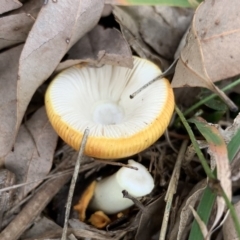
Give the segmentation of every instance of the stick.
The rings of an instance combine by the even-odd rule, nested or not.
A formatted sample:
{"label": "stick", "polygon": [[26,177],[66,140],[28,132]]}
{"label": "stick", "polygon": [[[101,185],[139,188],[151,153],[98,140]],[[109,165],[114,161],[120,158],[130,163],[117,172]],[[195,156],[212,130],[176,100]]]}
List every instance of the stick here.
{"label": "stick", "polygon": [[76,164],[73,175],[69,191],[66,208],[64,226],[62,235],[61,240],[65,240],[67,239],[68,221],[70,213],[72,200],[73,195],[77,179],[81,163],[82,158],[83,158],[85,147],[89,133],[89,129],[87,128],[84,132],[83,138],[82,141],[77,159]]}
{"label": "stick", "polygon": [[175,69],[178,59],[179,58],[175,59],[173,63],[171,64],[169,68],[160,75],[150,81],[144,85],[139,89],[132,94],[130,95],[130,99],[132,99],[143,90],[145,89],[156,81],[165,77],[166,76],[171,74],[174,73]]}

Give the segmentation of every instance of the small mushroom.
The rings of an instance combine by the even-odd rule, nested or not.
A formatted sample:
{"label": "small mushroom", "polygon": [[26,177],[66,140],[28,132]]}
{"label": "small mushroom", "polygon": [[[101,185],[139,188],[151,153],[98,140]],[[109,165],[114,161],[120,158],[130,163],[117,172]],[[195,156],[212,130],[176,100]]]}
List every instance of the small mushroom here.
{"label": "small mushroom", "polygon": [[93,196],[90,202],[89,208],[96,211],[100,210],[107,214],[114,214],[124,210],[130,207],[135,204],[131,200],[123,197],[122,191],[125,190],[132,196],[136,198],[142,197],[150,193],[154,187],[154,181],[152,177],[146,168],[142,164],[138,163],[133,160],[128,160],[128,166],[136,167],[139,170],[136,170],[124,167],[121,168],[114,174],[97,182],[95,188]]}
{"label": "small mushroom", "polygon": [[154,64],[147,60],[136,57],[134,57],[134,65],[132,69],[118,66],[107,65],[97,68],[76,65],[65,70],[56,76],[48,88],[45,96],[46,108],[49,119],[53,127],[61,138],[67,143],[75,149],[79,150],[84,131],[88,127],[90,132],[85,149],[85,154],[92,157],[107,159],[116,159],[130,156],[144,150],[156,141],[163,133],[169,124],[174,108],[174,98],[172,89],[167,79],[160,79],[138,94],[135,98],[131,99],[129,96],[149,81],[161,74],[161,70]]}

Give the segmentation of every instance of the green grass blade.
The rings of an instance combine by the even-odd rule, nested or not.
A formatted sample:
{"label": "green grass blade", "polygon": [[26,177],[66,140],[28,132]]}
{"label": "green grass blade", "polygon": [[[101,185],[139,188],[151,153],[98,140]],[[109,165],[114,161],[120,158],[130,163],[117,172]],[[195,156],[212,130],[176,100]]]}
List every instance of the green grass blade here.
{"label": "green grass blade", "polygon": [[[195,110],[204,104],[212,99],[213,99],[218,96],[216,95],[218,94],[213,93],[215,94],[211,94],[210,96],[206,97],[203,99],[199,101],[191,107],[184,112],[184,116],[188,115]],[[240,84],[240,79],[239,79],[235,81],[230,84],[229,84],[225,87],[221,89],[224,93],[225,92],[235,87]]]}
{"label": "green grass blade", "polygon": [[[208,222],[216,199],[216,194],[213,193],[209,187],[206,187],[206,188],[203,193],[202,197],[197,209],[197,212],[203,222],[207,225]],[[199,226],[196,220],[194,220],[192,226],[189,236],[188,240],[203,240],[203,236]]]}
{"label": "green grass blade", "polygon": [[[216,197],[216,194],[215,194],[207,187],[204,191],[203,195],[198,206],[197,211],[203,222],[207,225],[207,224],[209,220]],[[239,129],[228,144],[227,147],[228,151],[229,161],[232,162],[237,153],[240,149],[240,131]],[[193,223],[188,240],[203,240],[203,237],[200,229],[195,219]]]}
{"label": "green grass blade", "polygon": [[229,141],[227,148],[228,146],[228,154],[229,160],[231,163],[238,152],[239,152],[240,148],[240,128],[235,135],[233,137],[230,142]]}

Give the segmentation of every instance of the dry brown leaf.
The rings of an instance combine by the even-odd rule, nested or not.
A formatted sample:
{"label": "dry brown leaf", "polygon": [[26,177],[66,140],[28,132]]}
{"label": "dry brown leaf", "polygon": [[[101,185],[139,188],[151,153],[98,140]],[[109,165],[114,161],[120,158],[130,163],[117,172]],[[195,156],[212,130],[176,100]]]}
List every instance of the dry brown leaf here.
{"label": "dry brown leaf", "polygon": [[[96,239],[103,239],[103,238],[107,240],[108,239],[114,240],[119,238],[117,236],[121,235],[122,234],[117,234],[110,231],[106,231],[98,229],[93,226],[86,223],[82,222],[77,219],[69,219],[69,227],[70,227],[73,229],[77,230],[77,229],[81,230],[81,229],[86,231],[86,233],[90,233],[88,234],[90,235],[85,237]],[[112,236],[114,236],[115,234],[115,237]],[[115,232],[117,232],[116,230]]]}
{"label": "dry brown leaf", "polygon": [[4,0],[0,2],[0,14],[16,9],[21,7],[22,5],[22,3],[17,0]]}
{"label": "dry brown leaf", "polygon": [[54,231],[61,230],[62,230],[62,228],[54,222],[48,218],[43,216],[39,216],[34,222],[33,226],[24,233],[21,237],[23,239],[31,238],[34,239],[34,238],[36,239],[41,235],[45,234],[47,231],[51,231],[56,230]]}
{"label": "dry brown leaf", "polygon": [[164,200],[165,194],[156,199],[151,203],[147,206],[145,208],[141,215],[141,216],[140,220],[135,239],[137,240],[146,239],[151,239],[151,235],[152,237],[160,228],[162,220],[162,217],[164,213],[165,205],[166,204]]}
{"label": "dry brown leaf", "polygon": [[[148,6],[142,7],[138,7],[133,9],[134,14],[139,17],[139,30],[142,37],[146,43],[150,46],[161,56],[167,59],[173,59],[177,48],[180,41],[186,30],[190,24],[194,13],[193,9],[181,8],[177,8],[166,6],[157,5],[153,7]],[[157,29],[158,34],[155,33]]]}
{"label": "dry brown leaf", "polygon": [[[48,119],[44,108],[40,108],[31,118],[26,124],[21,125],[16,141],[14,145],[14,150],[7,155],[5,161],[6,167],[16,175],[17,183],[29,183],[45,177],[49,172],[52,166],[53,155],[54,153],[58,137],[51,125]],[[32,183],[25,186],[20,189],[18,197],[21,198],[29,193],[32,189],[38,185],[41,181]]]}
{"label": "dry brown leaf", "polygon": [[0,18],[0,49],[2,49],[11,46],[15,44],[24,42],[27,37],[29,32],[31,28],[34,23],[35,19],[34,19],[42,6],[43,2],[43,0],[32,0],[19,9],[14,11],[11,15],[8,15],[4,17]]}
{"label": "dry brown leaf", "polygon": [[68,53],[68,60],[61,62],[58,66],[56,70],[58,72],[66,68],[79,63],[86,62],[94,64],[105,64],[118,65],[131,68],[133,65],[133,61],[130,48],[120,32],[115,29],[105,29],[101,26],[98,25],[77,42],[70,50]]}
{"label": "dry brown leaf", "polygon": [[0,19],[0,30],[1,28],[0,35],[0,49],[2,49],[18,43],[24,42],[27,37],[28,33],[32,26],[34,22],[32,18],[28,16],[24,13],[19,13],[21,14],[12,15],[1,18]]}
{"label": "dry brown leaf", "polygon": [[[226,240],[239,240],[237,232],[236,232],[234,223],[230,214],[229,214],[225,222],[224,222],[222,230],[223,234],[223,239]],[[240,216],[240,201],[238,201],[238,202],[234,204],[235,210],[239,220]]]}
{"label": "dry brown leaf", "polygon": [[168,66],[168,63],[162,58],[156,55],[144,41],[141,36],[139,30],[139,26],[137,20],[126,10],[130,8],[123,8],[114,6],[113,11],[114,17],[115,15],[116,21],[120,24],[121,30],[121,31],[129,44],[134,50],[141,58],[146,58],[152,61],[158,65],[162,67],[162,69],[163,69]]}
{"label": "dry brown leaf", "polygon": [[4,161],[4,156],[8,154],[8,153],[12,148],[17,131],[16,126],[17,122],[16,121],[17,96],[17,80],[18,62],[20,54],[22,50],[22,45],[17,47],[13,48],[0,54],[0,97],[1,95],[0,102],[0,123],[1,121],[0,128],[0,157],[1,161],[0,165],[2,165]]}
{"label": "dry brown leaf", "polygon": [[[164,6],[132,6],[130,7],[114,7],[114,13],[121,26],[123,33],[126,37],[130,45],[135,41],[133,45],[134,50],[139,54],[140,53],[146,57],[150,57],[149,59],[156,61],[158,59],[164,63],[163,59],[168,60],[173,59],[174,54],[182,37],[189,25],[193,14],[193,10],[187,9],[182,9]],[[155,52],[164,59],[158,57],[154,56],[154,52]],[[130,34],[132,34],[132,39],[130,39]],[[130,32],[126,32],[127,29]],[[157,30],[158,34],[155,34]],[[155,50],[153,52],[151,48]],[[167,66],[161,66],[164,68]]]}
{"label": "dry brown leaf", "polygon": [[182,51],[176,69],[172,84],[173,87],[181,87],[186,85],[191,86],[205,87],[214,90],[213,82],[228,78],[236,75],[240,73],[240,50],[237,43],[239,42],[240,34],[240,21],[239,14],[240,2],[237,0],[230,1],[226,0],[218,1],[206,0],[196,10],[193,20],[191,29],[188,37],[186,46]]}
{"label": "dry brown leaf", "polygon": [[[77,228],[73,229],[74,228],[68,228],[68,232],[69,234],[73,234],[79,239],[87,239],[106,240],[118,240],[122,239],[123,236],[112,238],[110,234],[109,234],[110,236],[105,235],[107,234],[103,234],[95,233],[95,232],[84,229]],[[37,238],[33,238],[23,239],[26,240],[44,240],[48,239],[55,240],[61,240],[62,233],[62,229],[58,230],[51,230],[46,232],[42,235]],[[69,237],[68,240],[70,240]]]}
{"label": "dry brown leaf", "polygon": [[223,136],[226,143],[229,143],[240,128],[240,112],[234,120],[233,124],[225,129],[226,130],[222,130],[221,133]]}
{"label": "dry brown leaf", "polygon": [[95,0],[89,1],[69,0],[67,1],[48,1],[46,5],[43,6],[32,29],[29,34],[21,55],[19,63],[18,95],[17,96],[18,105],[17,114],[17,124],[19,126],[28,104],[35,91],[52,73],[64,55],[69,49],[78,40],[87,32],[93,28],[100,18],[103,7],[103,1]]}
{"label": "dry brown leaf", "polygon": [[[212,165],[216,166],[217,173],[217,177],[223,190],[230,201],[231,201],[232,197],[232,185],[230,177],[231,174],[227,148],[226,144],[220,132],[216,126],[212,124],[207,123],[204,119],[198,117],[194,119],[191,119],[191,122],[195,123],[197,127],[201,133],[205,138],[209,145],[208,152],[211,158]],[[217,196],[217,209],[216,216],[211,228],[210,232],[215,228],[219,221],[222,217],[225,210],[226,206],[225,202],[222,196]]]}
{"label": "dry brown leaf", "polygon": [[169,240],[174,240],[179,239],[177,240],[185,239],[188,233],[186,230],[189,226],[192,220],[192,214],[191,210],[188,206],[195,206],[196,204],[199,200],[203,192],[207,185],[207,184],[206,180],[204,180],[200,182],[194,187],[186,198],[179,211],[177,220],[173,229],[171,232]]}
{"label": "dry brown leaf", "polygon": [[101,26],[98,25],[81,39],[72,47],[68,53],[70,59],[93,59],[101,64],[105,64],[118,65],[128,67],[133,67],[133,60],[131,55],[131,51],[127,43],[124,39],[121,33],[116,29],[105,29]]}

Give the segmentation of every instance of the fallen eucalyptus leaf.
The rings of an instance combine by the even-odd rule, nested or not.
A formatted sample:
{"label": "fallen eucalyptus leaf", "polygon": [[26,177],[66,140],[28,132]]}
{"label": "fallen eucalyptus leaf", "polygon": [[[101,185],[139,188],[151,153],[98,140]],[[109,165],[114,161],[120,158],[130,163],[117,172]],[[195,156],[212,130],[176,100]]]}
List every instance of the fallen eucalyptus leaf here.
{"label": "fallen eucalyptus leaf", "polygon": [[67,54],[68,60],[60,63],[55,71],[58,72],[64,69],[80,63],[90,63],[94,65],[100,65],[105,64],[118,65],[126,67],[132,68],[133,62],[131,51],[127,43],[120,32],[115,29],[105,29],[101,26],[98,25],[83,37],[71,48]]}
{"label": "fallen eucalyptus leaf", "polygon": [[28,104],[37,88],[50,76],[65,54],[71,47],[78,40],[87,32],[93,28],[97,23],[100,17],[104,5],[102,0],[82,1],[77,0],[69,1],[48,1],[42,8],[29,34],[21,55],[19,63],[17,101],[18,101],[17,116],[17,126],[19,126]]}
{"label": "fallen eucalyptus leaf", "polygon": [[120,25],[122,34],[126,39],[129,44],[134,50],[141,58],[146,58],[152,61],[163,68],[164,69],[168,67],[168,62],[162,58],[156,55],[151,49],[144,41],[139,31],[139,25],[137,20],[132,14],[127,11],[130,8],[123,8],[115,6],[114,5],[113,13],[116,19],[116,20]]}
{"label": "fallen eucalyptus leaf", "polygon": [[211,89],[212,83],[227,78],[234,76],[240,73],[239,67],[240,61],[240,50],[237,44],[240,34],[239,28],[240,22],[240,18],[238,17],[240,4],[239,0],[234,0],[230,2],[226,0],[216,1],[206,0],[198,7],[194,15],[191,28],[188,37],[186,46],[181,52],[180,57],[172,84],[173,87],[181,87],[186,85],[204,87]]}
{"label": "fallen eucalyptus leaf", "polygon": [[236,106],[227,98],[225,94],[214,85],[215,82],[240,74],[239,63],[240,65],[240,50],[237,44],[240,37],[240,19],[238,16],[238,10],[240,6],[240,2],[238,0],[234,0],[230,2],[226,0],[216,1],[207,0],[199,5],[194,15],[191,28],[187,38],[187,42],[183,50],[181,51],[180,56],[172,83],[172,87],[195,86],[208,88],[216,93],[234,110],[236,110]]}
{"label": "fallen eucalyptus leaf", "polygon": [[17,111],[17,80],[18,62],[23,46],[21,45],[10,49],[0,54],[0,97],[1,95],[0,102],[0,123],[1,121],[0,128],[0,165],[3,165],[4,161],[4,158],[9,152],[12,149],[17,131],[16,125],[17,125],[16,113]]}
{"label": "fallen eucalyptus leaf", "polygon": [[2,49],[25,41],[31,28],[35,21],[35,19],[39,11],[43,4],[43,0],[32,0],[23,5],[23,7],[12,12],[11,15],[7,15],[1,18],[0,19],[0,49]]}
{"label": "fallen eucalyptus leaf", "polygon": [[18,193],[18,198],[22,199],[21,198],[25,196],[33,189],[42,182],[42,180],[38,181],[37,180],[44,178],[49,172],[52,166],[53,156],[57,142],[58,137],[51,125],[48,119],[44,108],[42,106],[31,118],[31,119],[20,127],[19,132],[14,145],[14,150],[7,155],[5,161],[6,167],[16,175],[17,184],[22,183],[29,183],[33,182],[32,184],[28,184],[20,188]]}
{"label": "fallen eucalyptus leaf", "polygon": [[10,11],[14,10],[15,9],[20,8],[22,5],[22,3],[17,0],[3,0],[5,1],[1,1],[0,4],[0,14]]}
{"label": "fallen eucalyptus leaf", "polygon": [[[192,9],[182,8],[177,8],[166,6],[157,5],[153,7],[148,6],[142,7],[138,7],[131,9],[134,15],[138,17],[139,27],[140,34],[146,43],[156,52],[161,56],[169,60],[173,59],[178,46],[182,38],[189,26],[191,22],[193,15],[194,11]],[[158,34],[156,34],[156,29],[158,30]]]}

